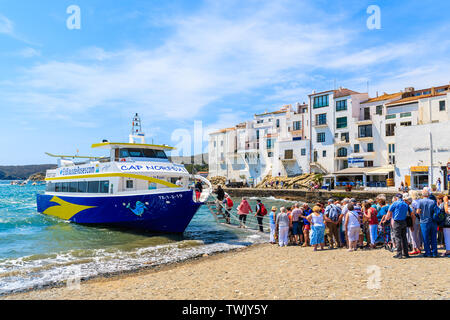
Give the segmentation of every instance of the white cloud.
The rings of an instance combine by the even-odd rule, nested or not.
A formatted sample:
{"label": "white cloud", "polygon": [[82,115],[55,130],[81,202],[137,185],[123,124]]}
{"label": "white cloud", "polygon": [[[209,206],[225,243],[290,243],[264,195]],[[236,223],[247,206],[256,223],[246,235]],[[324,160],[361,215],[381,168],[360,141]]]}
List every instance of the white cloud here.
{"label": "white cloud", "polygon": [[0,14],[0,33],[3,34],[10,35],[10,36],[14,35],[14,27],[13,22],[6,17],[4,15]]}
{"label": "white cloud", "polygon": [[30,58],[42,55],[40,51],[30,47],[28,47],[18,52],[19,56],[26,58]]}
{"label": "white cloud", "polygon": [[[215,104],[232,95],[245,95],[270,87],[262,101],[271,101],[275,105],[304,101],[308,92],[318,83],[330,88],[332,80],[319,80],[325,69],[357,73],[361,70],[371,68],[383,75],[380,65],[393,61],[398,61],[418,54],[418,42],[392,43],[361,49],[358,45],[358,33],[348,24],[342,23],[347,16],[316,9],[304,1],[262,2],[253,7],[237,2],[228,6],[220,2],[210,2],[201,10],[190,16],[181,15],[157,21],[160,27],[169,27],[173,30],[161,46],[149,49],[135,48],[108,50],[99,47],[82,49],[79,53],[69,58],[49,61],[28,68],[11,86],[4,82],[2,90],[7,100],[37,113],[52,116],[60,114],[82,117],[87,112],[101,108],[107,112],[123,113],[138,112],[148,119],[191,119],[210,116]],[[221,114],[215,124],[229,126],[241,116],[234,111],[227,114]],[[321,16],[320,23],[314,22],[313,16]],[[374,81],[381,83],[381,78]]]}

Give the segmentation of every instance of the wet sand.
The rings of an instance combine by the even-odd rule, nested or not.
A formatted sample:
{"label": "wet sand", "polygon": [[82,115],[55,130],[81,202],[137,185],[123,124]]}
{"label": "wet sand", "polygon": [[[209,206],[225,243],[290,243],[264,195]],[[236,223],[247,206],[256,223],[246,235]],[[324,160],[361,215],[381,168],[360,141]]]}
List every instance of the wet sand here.
{"label": "wet sand", "polygon": [[276,245],[265,244],[214,255],[126,275],[95,279],[80,283],[80,288],[71,290],[66,287],[45,289],[1,297],[1,299],[43,299],[47,300],[76,299],[98,299],[163,300],[231,299],[264,299],[268,300],[287,299],[415,299],[450,299],[449,258],[425,258],[417,257],[399,260],[391,258],[394,254],[383,249],[348,252],[344,249],[338,249],[313,252],[312,248],[303,248],[295,246],[280,248]]}

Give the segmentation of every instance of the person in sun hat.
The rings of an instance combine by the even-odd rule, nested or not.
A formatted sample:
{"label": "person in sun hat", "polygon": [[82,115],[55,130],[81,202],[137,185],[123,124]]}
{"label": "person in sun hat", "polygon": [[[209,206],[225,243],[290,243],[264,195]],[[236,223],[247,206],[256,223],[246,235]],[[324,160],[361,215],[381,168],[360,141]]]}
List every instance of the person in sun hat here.
{"label": "person in sun hat", "polygon": [[270,228],[270,242],[271,244],[275,244],[276,242],[276,216],[277,207],[275,206],[273,206],[270,213],[269,212]]}

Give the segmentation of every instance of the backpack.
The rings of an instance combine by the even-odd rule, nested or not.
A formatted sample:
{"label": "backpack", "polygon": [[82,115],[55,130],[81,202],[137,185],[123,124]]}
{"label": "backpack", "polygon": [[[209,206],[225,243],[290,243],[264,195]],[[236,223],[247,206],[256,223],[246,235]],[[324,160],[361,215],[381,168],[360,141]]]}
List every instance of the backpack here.
{"label": "backpack", "polygon": [[227,199],[227,206],[231,208],[235,205],[234,204],[231,198],[229,196]]}
{"label": "backpack", "polygon": [[333,221],[337,222],[342,211],[339,207],[333,204],[332,203],[331,208],[329,215],[329,218]]}
{"label": "backpack", "polygon": [[260,205],[260,209],[261,207],[260,215],[263,216],[267,215],[267,210],[263,204],[261,202]]}
{"label": "backpack", "polygon": [[432,217],[433,221],[439,225],[441,225],[444,223],[446,214],[445,211],[446,210],[442,208],[442,209],[438,206],[436,205],[434,209],[434,211]]}

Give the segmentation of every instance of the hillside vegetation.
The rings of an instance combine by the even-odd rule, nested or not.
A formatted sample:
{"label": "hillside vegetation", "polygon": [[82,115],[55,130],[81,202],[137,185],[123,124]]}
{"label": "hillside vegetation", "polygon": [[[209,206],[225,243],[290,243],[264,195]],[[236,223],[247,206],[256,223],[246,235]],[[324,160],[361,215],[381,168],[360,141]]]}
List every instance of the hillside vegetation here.
{"label": "hillside vegetation", "polygon": [[0,166],[0,180],[25,180],[29,178],[33,175],[40,173],[45,175],[45,171],[49,169],[56,168],[56,165],[46,164],[42,165],[35,165],[13,166]]}

